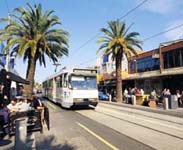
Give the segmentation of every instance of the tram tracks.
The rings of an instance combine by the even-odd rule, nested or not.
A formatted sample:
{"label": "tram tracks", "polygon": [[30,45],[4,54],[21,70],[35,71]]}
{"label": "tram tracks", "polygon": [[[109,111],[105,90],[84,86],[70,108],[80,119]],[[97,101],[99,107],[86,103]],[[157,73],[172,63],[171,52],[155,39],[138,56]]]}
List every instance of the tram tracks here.
{"label": "tram tracks", "polygon": [[[101,114],[123,121],[127,122],[131,124],[135,125],[151,130],[167,135],[178,139],[183,140],[183,123],[181,122],[176,121],[155,116],[155,117],[149,114],[154,114],[152,113],[147,114],[145,112],[144,114],[127,110],[124,109],[120,109],[116,107],[109,107],[105,105],[103,105],[98,107],[94,110],[84,110],[87,111],[95,111],[95,113]],[[80,112],[78,109],[76,112]],[[157,128],[160,127],[162,128]],[[58,111],[58,108],[57,109]]]}
{"label": "tram tracks", "polygon": [[[102,104],[101,107],[104,108],[102,107],[109,109],[118,111],[122,113],[125,113],[131,115],[136,115],[145,117],[160,120],[158,121],[163,121],[169,123],[178,124],[176,125],[181,125],[183,128],[183,118],[171,116],[167,115],[154,113],[145,111],[144,110],[140,111],[142,110],[137,110],[126,108],[124,108],[117,106],[112,107],[107,105],[108,104]],[[170,119],[173,118],[172,120]]]}
{"label": "tram tracks", "polygon": [[[95,111],[98,113],[103,114],[103,115],[112,117],[122,121],[128,122],[128,123],[136,125],[150,130],[156,131],[156,132],[164,134],[178,139],[183,140],[183,136],[180,135],[183,133],[183,125],[181,130],[181,128],[179,128],[172,126],[168,126],[164,124],[165,127],[173,128],[174,129],[179,130],[180,134],[178,137],[175,132],[175,134],[173,134],[169,132],[169,133],[165,131],[162,131],[162,129],[154,128],[153,127],[155,126],[151,125],[145,125],[141,122],[138,123],[137,121],[132,121],[134,120],[130,119],[119,117],[115,115],[111,114],[101,111]],[[161,125],[163,125],[162,123]]]}

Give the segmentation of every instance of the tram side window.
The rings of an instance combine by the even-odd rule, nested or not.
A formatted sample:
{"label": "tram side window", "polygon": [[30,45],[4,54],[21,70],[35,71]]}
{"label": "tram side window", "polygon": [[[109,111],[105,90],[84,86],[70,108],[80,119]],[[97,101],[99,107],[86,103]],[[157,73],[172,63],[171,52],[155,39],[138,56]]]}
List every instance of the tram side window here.
{"label": "tram side window", "polygon": [[63,83],[64,82],[63,86],[66,87],[67,87],[67,74],[64,74],[63,81],[64,79]]}
{"label": "tram side window", "polygon": [[49,80],[48,86],[49,88],[53,87],[53,80]]}
{"label": "tram side window", "polygon": [[60,82],[59,80],[60,84],[60,87],[63,87],[62,78],[62,76],[60,76]]}
{"label": "tram side window", "polygon": [[60,86],[60,82],[58,80],[56,83],[56,87],[59,88]]}
{"label": "tram side window", "polygon": [[61,86],[61,81],[60,83],[61,77],[57,77],[56,80],[56,87],[60,88]]}
{"label": "tram side window", "polygon": [[181,55],[181,65],[183,68],[183,49],[180,49]]}

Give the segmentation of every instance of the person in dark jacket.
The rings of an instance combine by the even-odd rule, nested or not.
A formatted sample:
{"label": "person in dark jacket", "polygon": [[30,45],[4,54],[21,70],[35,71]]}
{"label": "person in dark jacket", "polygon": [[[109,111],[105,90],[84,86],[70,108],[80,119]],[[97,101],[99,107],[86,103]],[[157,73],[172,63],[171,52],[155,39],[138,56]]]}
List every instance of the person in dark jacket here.
{"label": "person in dark jacket", "polygon": [[42,107],[43,106],[41,101],[38,97],[34,95],[32,101],[32,107],[34,107],[34,109],[38,109],[38,107]]}

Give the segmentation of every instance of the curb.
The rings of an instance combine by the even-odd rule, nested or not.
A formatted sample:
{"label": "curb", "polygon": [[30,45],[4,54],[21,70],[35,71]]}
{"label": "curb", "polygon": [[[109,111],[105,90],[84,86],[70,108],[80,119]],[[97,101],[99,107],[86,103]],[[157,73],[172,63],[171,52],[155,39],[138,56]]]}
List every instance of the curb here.
{"label": "curb", "polygon": [[145,111],[151,112],[159,114],[167,115],[177,117],[183,118],[183,108],[181,109],[175,109],[167,110],[155,108],[146,107],[146,106],[135,105],[120,103],[116,102],[100,101],[99,103],[107,104],[119,107],[125,107],[129,108],[134,109]]}

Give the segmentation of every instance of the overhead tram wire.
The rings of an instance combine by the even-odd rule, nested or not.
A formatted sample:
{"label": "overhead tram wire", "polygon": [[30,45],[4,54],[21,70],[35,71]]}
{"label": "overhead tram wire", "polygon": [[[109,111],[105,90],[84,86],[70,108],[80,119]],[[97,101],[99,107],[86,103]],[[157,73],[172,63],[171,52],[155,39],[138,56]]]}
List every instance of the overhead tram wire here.
{"label": "overhead tram wire", "polygon": [[[183,24],[179,24],[181,25],[176,26],[162,32],[157,33],[149,37],[144,39],[144,40],[141,41],[144,42],[151,39],[166,33],[170,31],[174,30],[178,28],[183,27]],[[97,59],[97,56],[85,62],[79,64],[82,65],[88,63],[94,60],[95,59]]]}
{"label": "overhead tram wire", "polygon": [[132,12],[134,11],[141,6],[146,2],[149,0],[145,0],[140,3],[135,7],[126,13],[126,14],[119,18],[119,20],[123,19],[124,18]]}
{"label": "overhead tram wire", "polygon": [[8,6],[8,1],[6,0],[5,1],[8,13],[8,17],[10,13],[9,4]]}
{"label": "overhead tram wire", "polygon": [[82,65],[90,62],[98,58],[97,57],[96,55],[95,57],[89,60],[82,63],[79,64]]}
{"label": "overhead tram wire", "polygon": [[[127,16],[141,6],[146,2],[149,0],[144,0],[132,9],[130,10],[125,14],[121,17],[118,19],[121,20]],[[98,33],[92,37],[84,43],[79,47],[77,49],[74,53],[75,55],[77,51],[78,51],[90,42],[92,41],[100,35],[102,33]],[[94,57],[96,58],[92,58],[91,60],[84,63],[80,63],[80,65],[87,63],[91,61],[92,61],[98,57]],[[110,26],[106,27],[109,28],[109,27]]]}
{"label": "overhead tram wire", "polygon": [[[120,20],[124,18],[134,11],[141,6],[146,2],[149,0],[144,0],[132,9],[130,10],[125,14],[121,17],[118,19]],[[92,37],[84,43],[79,47],[77,49],[74,54],[86,45],[90,42],[92,41],[102,33],[98,33]],[[110,26],[106,27],[109,28],[109,27]]]}
{"label": "overhead tram wire", "polygon": [[180,24],[180,25],[170,28],[169,29],[162,32],[160,32],[149,37],[144,39],[143,42],[153,38],[159,36],[168,32],[174,30],[183,26],[183,24]]}

